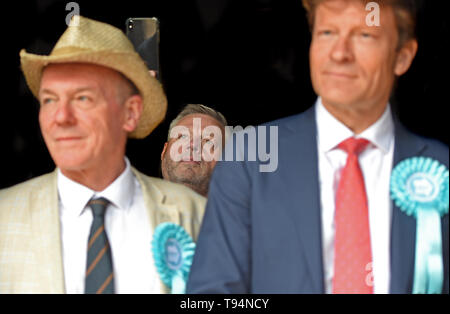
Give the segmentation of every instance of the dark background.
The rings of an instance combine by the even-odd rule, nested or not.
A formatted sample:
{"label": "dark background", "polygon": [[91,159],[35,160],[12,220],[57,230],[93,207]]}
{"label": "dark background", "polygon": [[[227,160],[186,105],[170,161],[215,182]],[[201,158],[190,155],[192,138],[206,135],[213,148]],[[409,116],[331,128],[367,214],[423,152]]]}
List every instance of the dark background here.
{"label": "dark background", "polygon": [[[158,176],[160,154],[166,137],[169,123],[186,103],[203,103],[220,111],[226,116],[229,125],[254,125],[301,112],[310,107],[316,99],[309,78],[308,52],[310,36],[301,0],[202,0],[102,1],[80,1],[80,14],[125,29],[125,20],[129,17],[159,17],[161,26],[161,70],[169,104],[166,120],[146,140],[130,140],[127,150],[131,163],[146,174]],[[48,54],[65,29],[66,5],[69,1],[51,0],[17,1],[3,8],[1,17],[2,51],[2,101],[0,107],[1,156],[0,189],[53,170],[54,166],[41,136],[38,123],[38,104],[27,87],[19,67],[19,50],[24,48],[33,53]],[[423,1],[419,14],[418,34],[420,50],[411,70],[400,80],[392,101],[401,121],[408,127],[419,134],[437,138],[448,145],[447,115],[450,65],[449,58],[450,25],[448,1]]]}

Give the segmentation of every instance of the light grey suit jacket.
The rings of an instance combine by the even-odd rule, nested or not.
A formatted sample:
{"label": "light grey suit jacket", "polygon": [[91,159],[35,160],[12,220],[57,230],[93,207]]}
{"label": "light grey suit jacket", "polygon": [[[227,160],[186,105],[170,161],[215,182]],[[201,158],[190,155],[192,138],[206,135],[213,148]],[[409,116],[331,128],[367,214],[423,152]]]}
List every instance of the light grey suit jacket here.
{"label": "light grey suit jacket", "polygon": [[[0,293],[65,293],[65,286],[61,246],[57,183],[57,170],[51,173],[36,178],[10,188],[0,191]],[[141,186],[145,203],[149,214],[151,225],[156,226],[163,222],[171,222],[181,225],[196,241],[204,211],[206,199],[184,186],[159,179],[149,177],[132,168],[133,172]],[[169,292],[168,288],[161,282],[162,291]]]}

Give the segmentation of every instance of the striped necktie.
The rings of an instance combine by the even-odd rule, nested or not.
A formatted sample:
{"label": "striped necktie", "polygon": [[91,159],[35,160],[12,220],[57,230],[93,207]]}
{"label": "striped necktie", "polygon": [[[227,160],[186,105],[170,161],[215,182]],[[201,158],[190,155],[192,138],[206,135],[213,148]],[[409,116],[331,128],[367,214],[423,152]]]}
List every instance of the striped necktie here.
{"label": "striped necktie", "polygon": [[109,202],[103,198],[96,199],[92,199],[87,205],[91,207],[94,217],[90,232],[88,246],[85,283],[85,294],[112,294],[115,292],[114,285],[114,279],[112,259],[111,249],[109,243],[105,230],[104,225],[105,212]]}

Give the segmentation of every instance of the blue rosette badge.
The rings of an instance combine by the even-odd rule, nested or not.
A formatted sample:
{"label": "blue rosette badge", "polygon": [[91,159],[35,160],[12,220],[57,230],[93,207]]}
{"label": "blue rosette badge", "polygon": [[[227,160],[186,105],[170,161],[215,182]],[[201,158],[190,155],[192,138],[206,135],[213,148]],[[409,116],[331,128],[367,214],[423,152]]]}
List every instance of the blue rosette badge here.
{"label": "blue rosette badge", "polygon": [[417,221],[416,234],[415,264],[413,294],[434,294],[441,293],[444,277],[442,251],[441,218],[449,212],[449,172],[446,166],[431,158],[419,157],[414,157],[403,161],[393,170],[391,181],[391,196],[397,206],[408,215],[415,217]]}
{"label": "blue rosette badge", "polygon": [[167,287],[171,289],[172,294],[184,294],[186,289],[186,284],[192,263],[195,250],[195,244],[189,234],[185,231],[183,227],[173,223],[166,222],[159,225],[155,230],[152,242],[152,251],[156,267],[161,279]]}

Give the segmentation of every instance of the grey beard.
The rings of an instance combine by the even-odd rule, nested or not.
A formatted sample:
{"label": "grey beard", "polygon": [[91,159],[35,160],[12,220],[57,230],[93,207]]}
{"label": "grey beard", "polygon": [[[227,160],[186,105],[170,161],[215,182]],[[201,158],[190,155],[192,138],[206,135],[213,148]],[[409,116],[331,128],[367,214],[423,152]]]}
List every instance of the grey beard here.
{"label": "grey beard", "polygon": [[[185,169],[185,170],[181,176],[175,173],[176,168],[176,164],[174,164],[167,160],[164,160],[164,164],[167,177],[168,177],[169,181],[185,185],[202,195],[206,196],[208,192],[210,178],[210,174],[202,175],[196,175],[196,171],[193,167]],[[200,164],[200,168],[203,166]]]}

